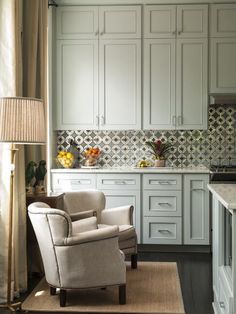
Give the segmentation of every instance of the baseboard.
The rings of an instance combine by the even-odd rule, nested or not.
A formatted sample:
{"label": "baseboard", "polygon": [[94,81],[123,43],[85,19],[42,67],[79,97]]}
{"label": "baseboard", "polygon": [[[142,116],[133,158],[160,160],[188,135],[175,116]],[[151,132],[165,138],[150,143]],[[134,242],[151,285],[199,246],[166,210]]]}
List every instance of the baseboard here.
{"label": "baseboard", "polygon": [[211,253],[211,246],[209,245],[168,245],[148,244],[138,244],[138,252],[183,252],[183,253],[188,252]]}

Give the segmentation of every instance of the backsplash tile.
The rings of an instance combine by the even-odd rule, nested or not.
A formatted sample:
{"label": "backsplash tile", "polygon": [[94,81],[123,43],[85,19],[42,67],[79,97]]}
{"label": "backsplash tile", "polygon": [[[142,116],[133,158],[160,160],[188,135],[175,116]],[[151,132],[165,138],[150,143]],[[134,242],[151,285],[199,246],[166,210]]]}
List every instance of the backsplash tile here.
{"label": "backsplash tile", "polygon": [[228,164],[230,162],[236,164],[236,107],[227,105],[228,106],[209,106],[209,119],[208,130],[170,130],[160,131],[152,130],[102,131],[83,130],[73,131],[57,131],[57,150],[63,150],[68,149],[70,140],[73,139],[80,148],[81,151],[88,147],[99,146],[103,152],[98,162],[104,167],[135,166],[140,159],[152,159],[148,147],[144,144],[148,140],[154,140],[158,138],[162,138],[170,142],[173,146],[168,157],[168,165],[177,167],[186,166],[197,166],[224,163]]}

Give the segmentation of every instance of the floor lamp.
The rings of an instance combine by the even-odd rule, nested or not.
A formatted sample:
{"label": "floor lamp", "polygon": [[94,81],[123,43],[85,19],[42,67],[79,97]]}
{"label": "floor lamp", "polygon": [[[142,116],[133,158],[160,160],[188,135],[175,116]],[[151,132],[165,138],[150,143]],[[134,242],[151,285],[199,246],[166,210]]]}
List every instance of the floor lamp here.
{"label": "floor lamp", "polygon": [[10,193],[9,198],[9,215],[8,238],[8,254],[7,261],[8,265],[7,278],[7,299],[6,304],[0,305],[0,307],[8,308],[13,311],[20,307],[20,303],[15,303],[11,302],[11,292],[12,270],[13,233],[13,187],[14,179],[15,157],[16,151],[15,144],[45,144],[46,135],[45,128],[44,106],[43,101],[39,99],[18,97],[5,97],[0,99],[0,142],[6,143],[10,143],[11,159]]}

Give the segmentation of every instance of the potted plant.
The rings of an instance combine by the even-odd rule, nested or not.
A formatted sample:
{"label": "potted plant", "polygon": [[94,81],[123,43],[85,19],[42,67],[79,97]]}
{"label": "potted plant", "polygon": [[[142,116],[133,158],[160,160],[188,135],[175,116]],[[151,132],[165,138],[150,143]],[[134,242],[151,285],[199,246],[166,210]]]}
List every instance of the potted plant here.
{"label": "potted plant", "polygon": [[163,167],[165,166],[166,156],[168,152],[169,152],[171,148],[171,144],[167,142],[165,142],[159,139],[158,139],[154,141],[147,141],[146,144],[150,149],[150,153],[154,156],[154,166],[159,167]]}

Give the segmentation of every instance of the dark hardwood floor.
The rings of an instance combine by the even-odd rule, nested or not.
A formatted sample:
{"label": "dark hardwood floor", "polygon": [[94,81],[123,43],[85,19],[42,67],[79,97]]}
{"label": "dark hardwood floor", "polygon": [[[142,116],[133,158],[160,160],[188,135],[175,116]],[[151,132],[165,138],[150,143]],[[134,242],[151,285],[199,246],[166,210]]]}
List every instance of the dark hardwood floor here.
{"label": "dark hardwood floor", "polygon": [[[177,263],[181,286],[185,309],[186,314],[213,314],[212,304],[212,265],[211,267],[212,259],[210,253],[170,253],[148,252],[139,253],[139,261],[172,261]],[[38,283],[39,279],[37,278],[31,278],[29,281],[29,290],[27,294],[22,295],[21,299],[24,300],[28,294],[34,287]],[[5,310],[0,310],[0,314],[9,314],[12,312]]]}
{"label": "dark hardwood floor", "polygon": [[152,252],[148,253],[139,253],[139,260],[152,261],[173,261],[177,263],[181,286],[185,309],[186,314],[213,314],[212,303],[212,257],[210,253],[162,253]]}

